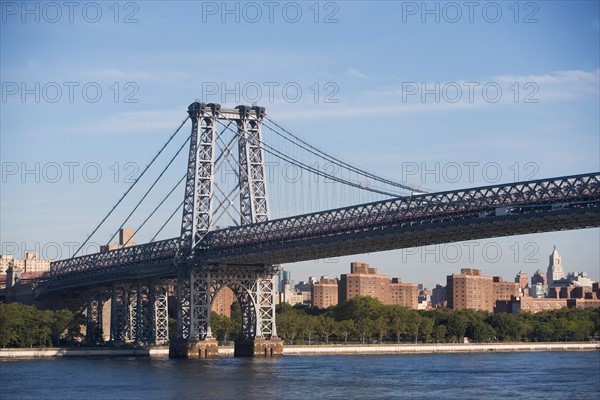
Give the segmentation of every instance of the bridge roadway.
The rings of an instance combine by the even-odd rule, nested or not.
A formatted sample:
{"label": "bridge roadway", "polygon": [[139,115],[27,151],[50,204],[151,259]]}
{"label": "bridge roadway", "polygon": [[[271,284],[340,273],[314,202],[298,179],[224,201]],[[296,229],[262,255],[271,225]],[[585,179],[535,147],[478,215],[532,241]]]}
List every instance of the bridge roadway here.
{"label": "bridge roadway", "polygon": [[[196,263],[217,269],[220,264],[254,265],[259,264],[275,264],[469,240],[533,233],[596,227],[600,227],[600,172],[594,173],[411,196],[279,219],[250,225],[210,231],[200,243],[193,257]],[[50,291],[104,284],[132,279],[176,276],[175,259],[180,238],[166,240],[53,262],[51,271],[38,289]]]}

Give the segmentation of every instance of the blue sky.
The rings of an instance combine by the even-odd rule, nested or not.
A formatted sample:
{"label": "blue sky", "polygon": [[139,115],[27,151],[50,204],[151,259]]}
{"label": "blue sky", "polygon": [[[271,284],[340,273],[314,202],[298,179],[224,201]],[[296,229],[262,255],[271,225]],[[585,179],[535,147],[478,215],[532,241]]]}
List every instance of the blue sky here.
{"label": "blue sky", "polygon": [[[266,108],[271,118],[317,146],[379,174],[436,191],[530,178],[542,178],[600,170],[599,81],[600,22],[598,2],[474,2],[471,10],[461,2],[227,2],[99,2],[78,2],[70,10],[63,2],[3,2],[0,36],[2,189],[0,194],[2,252],[37,250],[48,255],[66,255],[71,242],[81,242],[128,187],[127,177],[138,174],[184,117],[187,106],[196,99],[232,106],[255,101]],[[584,270],[595,280],[600,280],[599,229],[512,237],[434,248],[405,250],[288,265],[296,282],[312,274],[335,276],[348,270],[350,260],[368,261],[387,274],[430,286],[463,267],[480,267],[484,273],[512,278],[520,268],[530,274],[546,267],[553,244],[557,246],[568,271]],[[183,158],[163,186],[166,191],[184,171]],[[163,236],[178,236],[178,221],[171,223]],[[96,240],[106,240],[118,225],[117,219]],[[149,234],[137,239],[148,241]]]}

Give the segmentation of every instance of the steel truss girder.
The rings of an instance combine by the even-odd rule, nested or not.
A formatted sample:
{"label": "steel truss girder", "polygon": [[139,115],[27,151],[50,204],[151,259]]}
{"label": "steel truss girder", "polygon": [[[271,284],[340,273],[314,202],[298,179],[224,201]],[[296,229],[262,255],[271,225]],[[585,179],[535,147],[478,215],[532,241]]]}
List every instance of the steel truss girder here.
{"label": "steel truss girder", "polygon": [[[281,219],[239,227],[208,232],[201,245],[203,251],[197,256],[205,263],[269,263],[273,264],[372,251],[378,251],[490,237],[600,226],[600,173],[586,174],[413,196]],[[172,262],[176,254],[179,238],[53,262],[51,271],[39,289],[49,291],[151,276],[178,276]],[[507,215],[495,215],[498,208],[507,208]]]}
{"label": "steel truss girder", "polygon": [[600,175],[597,173],[557,178],[406,197],[309,214],[210,232],[201,246],[207,250],[201,256],[206,263],[220,262],[234,263],[239,262],[278,263],[393,249],[480,238],[565,229],[573,229],[600,226]]}

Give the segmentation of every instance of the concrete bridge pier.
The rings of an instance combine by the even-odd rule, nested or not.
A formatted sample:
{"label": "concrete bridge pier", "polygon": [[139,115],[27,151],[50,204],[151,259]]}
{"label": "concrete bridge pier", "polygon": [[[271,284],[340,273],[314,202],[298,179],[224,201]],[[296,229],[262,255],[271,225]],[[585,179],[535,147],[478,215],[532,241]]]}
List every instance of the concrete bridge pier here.
{"label": "concrete bridge pier", "polygon": [[282,339],[276,338],[267,339],[263,338],[258,338],[247,340],[241,339],[235,341],[234,352],[234,357],[270,357],[283,355],[283,343]]}

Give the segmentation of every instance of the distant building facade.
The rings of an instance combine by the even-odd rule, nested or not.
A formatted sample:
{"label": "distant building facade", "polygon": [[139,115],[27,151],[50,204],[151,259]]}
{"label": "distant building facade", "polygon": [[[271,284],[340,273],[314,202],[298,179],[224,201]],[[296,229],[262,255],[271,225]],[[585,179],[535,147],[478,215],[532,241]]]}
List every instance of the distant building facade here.
{"label": "distant building facade", "polygon": [[528,286],[528,276],[525,272],[521,271],[515,276],[515,282],[519,284],[519,288],[522,290],[526,287]]}
{"label": "distant building facade", "polygon": [[386,275],[378,274],[377,269],[369,266],[369,264],[358,262],[351,262],[351,274],[342,274],[338,283],[338,302],[341,303],[349,300],[357,296],[369,296],[377,299],[384,304],[398,304],[410,308],[417,309],[419,305],[419,285],[410,283],[402,283],[400,278],[391,278]]}
{"label": "distant building facade", "polygon": [[413,309],[418,309],[419,305],[419,288],[418,284],[408,283],[402,283],[400,278],[393,278],[389,285],[389,298],[385,304],[392,304],[399,305]]}
{"label": "distant building facade", "polygon": [[233,292],[230,288],[226,286],[220,290],[214,298],[212,305],[211,311],[226,317],[231,318],[231,307],[236,300],[236,298]]}
{"label": "distant building facade", "polygon": [[446,296],[446,287],[441,285],[442,284],[436,284],[436,285],[432,290],[432,294],[431,299],[432,307],[436,308],[439,307],[444,307],[446,304],[447,299]]}
{"label": "distant building facade", "polygon": [[338,304],[338,279],[331,279],[326,276],[322,276],[320,280],[312,285],[312,301],[313,307],[322,309],[330,307]]}
{"label": "distant building facade", "polygon": [[135,231],[131,228],[123,228],[119,230],[119,243],[115,244],[116,243],[111,243],[106,245],[100,246],[100,252],[106,252],[123,248],[128,247],[135,246],[135,242],[134,235]]}
{"label": "distant building facade", "polygon": [[12,255],[0,255],[0,274],[6,274],[7,270],[11,265],[18,269],[24,273],[38,273],[50,271],[50,264],[51,260],[43,259],[38,258],[37,252],[25,252],[23,259],[17,259]]}
{"label": "distant building facade", "polygon": [[493,282],[492,286],[493,290],[493,295],[494,303],[499,300],[510,300],[512,296],[517,297],[521,295],[520,282],[506,282],[500,277],[493,277]]}
{"label": "distant building facade", "polygon": [[378,274],[376,268],[369,267],[369,264],[358,262],[351,262],[351,273],[341,275],[338,287],[338,298],[340,303],[347,301],[357,296],[370,296],[375,298],[386,304],[386,299],[389,288],[390,280],[388,276]]}
{"label": "distant building facade", "polygon": [[447,304],[448,308],[459,310],[464,309],[471,309],[492,312],[494,305],[493,290],[492,286],[493,278],[489,276],[482,276],[480,269],[462,268],[460,274],[454,274],[447,276]]}

